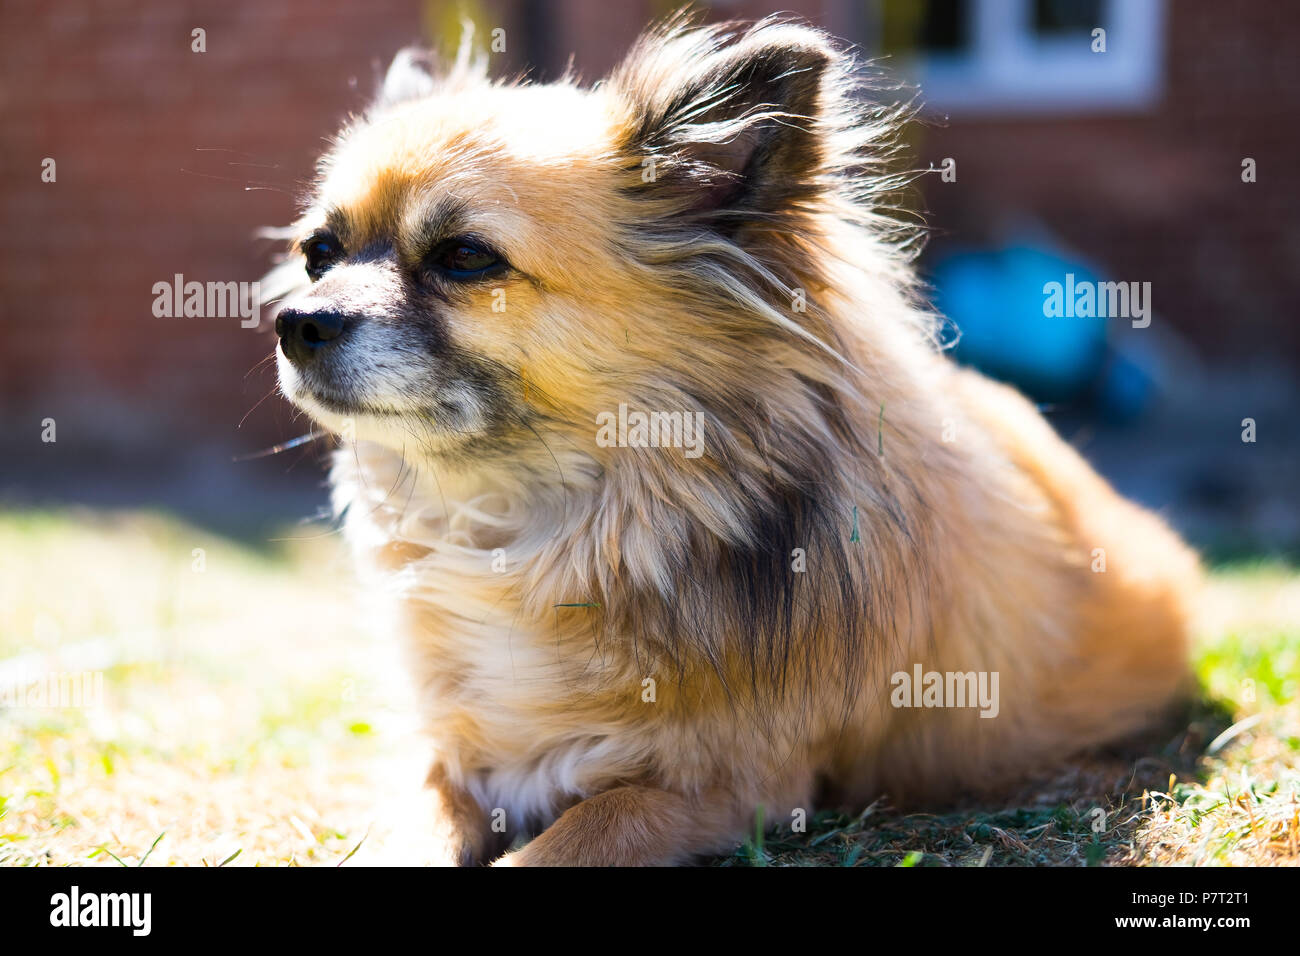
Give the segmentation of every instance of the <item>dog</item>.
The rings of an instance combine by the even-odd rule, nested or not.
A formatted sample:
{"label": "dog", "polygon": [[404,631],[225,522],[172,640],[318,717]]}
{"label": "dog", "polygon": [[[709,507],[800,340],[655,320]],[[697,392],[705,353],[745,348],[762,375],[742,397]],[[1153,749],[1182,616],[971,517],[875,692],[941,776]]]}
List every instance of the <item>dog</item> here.
{"label": "dog", "polygon": [[324,159],[285,260],[276,270],[278,365],[282,394],[343,442],[332,463],[333,501],[372,591],[385,596],[407,649],[431,751],[426,790],[431,862],[458,865],[675,865],[733,849],[762,817],[776,825],[816,805],[860,807],[883,793],[899,803],[942,801],[1007,786],[1034,769],[1147,728],[1184,689],[1188,624],[1199,560],[1157,517],[1120,498],[1017,392],[952,363],[912,271],[917,235],[891,216],[882,197],[899,184],[888,168],[905,108],[873,105],[860,68],[837,41],[805,24],[771,18],[754,24],[694,25],[677,20],[650,30],[600,84],[493,82],[467,45],[451,63],[408,49],[391,64],[374,105],[341,132]]}

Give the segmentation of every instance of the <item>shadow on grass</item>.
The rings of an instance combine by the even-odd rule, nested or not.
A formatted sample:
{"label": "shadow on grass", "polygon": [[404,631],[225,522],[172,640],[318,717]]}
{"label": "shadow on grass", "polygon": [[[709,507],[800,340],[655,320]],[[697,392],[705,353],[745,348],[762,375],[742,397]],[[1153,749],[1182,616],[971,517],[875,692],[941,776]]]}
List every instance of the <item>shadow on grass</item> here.
{"label": "shadow on grass", "polygon": [[891,806],[886,794],[861,811],[828,810],[815,813],[807,821],[805,832],[794,832],[788,824],[752,838],[730,855],[707,861],[718,866],[1086,866],[1134,864],[1134,836],[1144,820],[1145,793],[1169,791],[1171,774],[1182,780],[1203,778],[1197,763],[1211,741],[1232,724],[1232,714],[1223,706],[1199,697],[1160,730],[1120,746],[1085,755],[1054,770],[1037,774],[1000,800],[961,801],[926,812],[904,812]]}

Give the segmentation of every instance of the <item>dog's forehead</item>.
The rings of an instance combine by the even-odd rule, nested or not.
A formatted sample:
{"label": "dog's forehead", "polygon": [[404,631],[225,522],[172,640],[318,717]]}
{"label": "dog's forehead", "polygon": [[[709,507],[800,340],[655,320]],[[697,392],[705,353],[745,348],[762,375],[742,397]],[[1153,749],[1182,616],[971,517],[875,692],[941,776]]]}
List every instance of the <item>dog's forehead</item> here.
{"label": "dog's forehead", "polygon": [[348,131],[324,165],[318,200],[321,205],[343,211],[358,231],[372,234],[402,221],[419,208],[450,199],[470,209],[489,210],[536,200],[539,190],[550,196],[590,188],[593,173],[609,155],[617,120],[602,97],[567,85],[504,87],[486,86],[397,105]]}

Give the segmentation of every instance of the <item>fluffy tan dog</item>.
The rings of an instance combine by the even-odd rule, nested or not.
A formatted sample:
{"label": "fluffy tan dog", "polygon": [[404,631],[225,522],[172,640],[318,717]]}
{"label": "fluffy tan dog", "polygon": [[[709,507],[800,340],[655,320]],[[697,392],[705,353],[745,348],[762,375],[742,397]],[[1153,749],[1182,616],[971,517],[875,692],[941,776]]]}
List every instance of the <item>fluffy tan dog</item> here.
{"label": "fluffy tan dog", "polygon": [[1183,678],[1188,602],[1198,562],[1158,519],[1118,497],[1016,392],[956,367],[936,345],[935,321],[915,299],[907,235],[875,208],[896,113],[868,106],[850,58],[813,28],[772,21],[703,29],[675,25],[649,33],[599,85],[492,83],[468,53],[443,70],[411,51],[397,57],[375,106],[340,134],[294,236],[289,296],[277,318],[283,393],[345,441],[332,470],[336,502],[363,563],[399,609],[431,743],[431,830],[441,862],[491,862],[520,835],[536,837],[497,861],[506,864],[668,864],[735,847],[762,808],[776,824],[820,801],[860,806],[885,791],[895,800],[928,800],[1007,784],[1028,769],[1138,730],[1171,701]]}

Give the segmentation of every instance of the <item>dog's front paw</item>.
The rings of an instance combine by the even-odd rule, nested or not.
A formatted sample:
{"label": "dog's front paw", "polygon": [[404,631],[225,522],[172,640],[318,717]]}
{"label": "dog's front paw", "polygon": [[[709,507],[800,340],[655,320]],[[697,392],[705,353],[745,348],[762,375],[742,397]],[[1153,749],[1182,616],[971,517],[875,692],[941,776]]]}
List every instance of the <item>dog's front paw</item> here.
{"label": "dog's front paw", "polygon": [[452,783],[442,768],[435,765],[426,780],[425,797],[429,801],[427,812],[419,817],[427,828],[427,837],[423,844],[427,849],[425,856],[429,866],[475,866],[486,862],[492,855],[491,850],[498,850],[486,813],[463,787]]}
{"label": "dog's front paw", "polygon": [[425,856],[425,866],[468,867],[479,865],[485,861],[485,840],[478,838],[475,834],[446,825],[440,826],[428,841]]}
{"label": "dog's front paw", "polygon": [[440,867],[470,867],[478,865],[482,862],[482,857],[474,847],[467,841],[444,844],[437,847],[424,862],[427,866]]}

